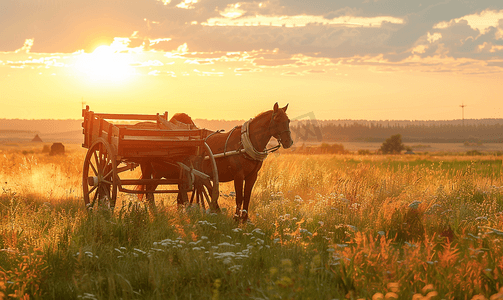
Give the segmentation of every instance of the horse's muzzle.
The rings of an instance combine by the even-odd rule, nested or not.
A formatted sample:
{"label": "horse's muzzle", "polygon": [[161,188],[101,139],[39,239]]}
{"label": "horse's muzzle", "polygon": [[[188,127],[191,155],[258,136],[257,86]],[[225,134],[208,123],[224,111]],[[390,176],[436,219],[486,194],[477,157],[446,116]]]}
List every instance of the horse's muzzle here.
{"label": "horse's muzzle", "polygon": [[283,147],[283,148],[287,149],[291,147],[293,145],[293,141],[290,137],[287,139],[281,139],[280,142]]}

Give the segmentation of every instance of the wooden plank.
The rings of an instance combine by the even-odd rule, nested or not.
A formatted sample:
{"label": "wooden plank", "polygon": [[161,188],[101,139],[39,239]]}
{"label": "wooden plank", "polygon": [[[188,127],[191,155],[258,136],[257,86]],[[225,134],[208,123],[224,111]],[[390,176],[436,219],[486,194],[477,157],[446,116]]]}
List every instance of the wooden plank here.
{"label": "wooden plank", "polygon": [[191,191],[188,189],[183,189],[177,190],[179,189],[169,190],[162,190],[148,191],[144,191],[134,190],[123,188],[120,185],[119,187],[119,191],[122,192],[133,194],[141,194],[152,193],[156,194],[165,193],[173,193],[186,192]]}
{"label": "wooden plank", "polygon": [[157,114],[157,123],[163,127],[160,128],[169,129],[167,130],[172,130],[176,129],[176,126],[172,123],[168,121],[164,118]]}
{"label": "wooden plank", "polygon": [[82,109],[82,113],[83,121],[81,125],[82,125],[83,129],[82,131],[84,136],[84,140],[82,145],[84,148],[88,148],[89,146],[87,140],[87,135],[88,129],[87,131],[88,120],[89,106],[86,106],[86,109]]}
{"label": "wooden plank", "polygon": [[148,148],[144,149],[132,148],[121,149],[120,157],[126,159],[155,158],[161,160],[173,160],[171,161],[182,160],[191,155],[196,155],[196,148],[183,149],[179,148],[169,149],[156,149]]}
{"label": "wooden plank", "polygon": [[132,114],[119,114],[99,113],[95,113],[94,115],[101,118],[105,119],[124,120],[149,120],[154,121],[158,120],[156,115],[152,115]]}
{"label": "wooden plank", "polygon": [[180,179],[121,179],[120,182],[121,185],[148,185],[152,184],[161,185],[169,185],[180,184],[184,181]]}
{"label": "wooden plank", "polygon": [[103,119],[98,119],[99,123],[98,137],[103,137],[103,131],[105,126],[104,122],[106,121]]}
{"label": "wooden plank", "polygon": [[94,112],[90,111],[88,115],[88,123],[89,123],[87,135],[88,142],[89,148],[92,144],[93,126],[94,124]]}
{"label": "wooden plank", "polygon": [[137,148],[135,149],[142,148],[173,148],[194,147],[201,146],[203,142],[202,140],[121,140],[120,143],[121,148]]}
{"label": "wooden plank", "polygon": [[108,135],[108,142],[111,146],[112,144],[113,128],[113,125],[110,123],[108,123],[108,131],[107,129]]}
{"label": "wooden plank", "polygon": [[121,136],[161,136],[184,137],[201,137],[204,131],[200,129],[194,130],[179,130],[157,129],[140,129],[132,127],[126,127],[121,131]]}

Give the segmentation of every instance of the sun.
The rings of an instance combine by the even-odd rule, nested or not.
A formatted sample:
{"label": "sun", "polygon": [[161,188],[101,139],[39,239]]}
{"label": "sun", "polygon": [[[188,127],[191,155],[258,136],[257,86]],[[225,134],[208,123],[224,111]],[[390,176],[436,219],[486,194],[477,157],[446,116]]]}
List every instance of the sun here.
{"label": "sun", "polygon": [[76,69],[85,74],[93,81],[120,82],[125,80],[134,75],[135,71],[131,65],[132,59],[130,53],[124,53],[119,47],[112,45],[110,46],[103,45],[98,47],[91,53],[83,53],[79,56],[75,65]]}

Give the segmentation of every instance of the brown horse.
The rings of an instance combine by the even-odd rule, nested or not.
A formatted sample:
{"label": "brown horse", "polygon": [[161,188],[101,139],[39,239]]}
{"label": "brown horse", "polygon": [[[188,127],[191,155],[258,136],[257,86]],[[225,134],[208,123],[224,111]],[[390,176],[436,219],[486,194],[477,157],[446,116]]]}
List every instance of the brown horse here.
{"label": "brown horse", "polygon": [[[281,109],[276,102],[272,110],[264,112],[247,122],[242,126],[238,126],[226,133],[215,133],[208,137],[206,141],[213,153],[217,154],[222,153],[230,154],[224,157],[216,158],[216,162],[218,171],[219,181],[224,182],[234,181],[234,185],[236,196],[236,205],[235,218],[241,218],[242,221],[246,221],[248,217],[248,211],[252,189],[257,179],[258,172],[261,168],[263,159],[267,156],[266,147],[272,137],[276,138],[284,148],[290,148],[293,143],[289,127],[290,121],[286,113],[288,105]],[[235,154],[238,150],[244,148],[246,152],[239,154]],[[203,168],[209,170],[209,161]]]}
{"label": "brown horse", "polygon": [[[286,114],[287,106],[280,108],[276,102],[272,110],[264,112],[247,122],[242,126],[238,126],[226,133],[215,132],[207,137],[206,142],[214,154],[227,154],[216,158],[219,181],[224,182],[234,181],[236,196],[236,205],[235,218],[245,221],[248,219],[248,210],[252,190],[263,161],[267,155],[266,147],[272,137],[276,138],[284,148],[289,148],[293,144],[289,127],[290,120]],[[151,162],[141,164],[142,178],[169,178],[177,175],[179,171],[176,167],[170,168]],[[204,161],[202,168],[203,173],[211,174],[211,167],[209,159]],[[153,206],[154,202],[153,193],[147,193],[148,202]],[[155,190],[155,186],[148,186],[146,190]],[[180,200],[188,198],[179,196],[178,200],[181,205]],[[191,119],[190,123],[194,125]]]}

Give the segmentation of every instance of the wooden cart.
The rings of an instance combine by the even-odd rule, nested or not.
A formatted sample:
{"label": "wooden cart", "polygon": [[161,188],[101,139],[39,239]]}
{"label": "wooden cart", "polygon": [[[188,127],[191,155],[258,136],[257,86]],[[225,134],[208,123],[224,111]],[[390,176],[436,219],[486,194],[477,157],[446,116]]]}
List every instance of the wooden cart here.
{"label": "wooden cart", "polygon": [[[213,153],[204,140],[212,132],[205,129],[193,129],[188,126],[184,129],[173,128],[173,123],[169,122],[167,112],[161,115],[120,114],[95,113],[87,107],[81,112],[84,119],[82,124],[84,137],[83,147],[88,149],[83,166],[83,193],[85,205],[90,208],[100,201],[109,201],[111,207],[115,206],[118,192],[138,194],[169,193],[178,193],[178,202],[194,202],[204,205],[205,200],[211,209],[218,209],[219,184],[218,173]],[[170,170],[177,170],[161,178],[149,175],[150,178],[122,178],[126,171],[132,170],[139,166],[152,163]],[[139,189],[134,186],[146,186],[146,189]]]}

